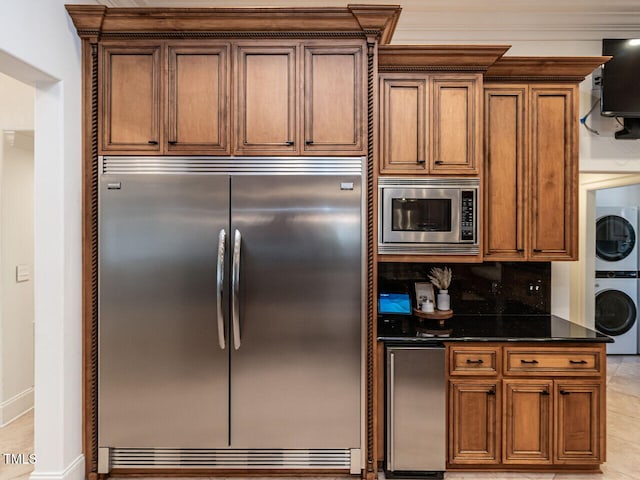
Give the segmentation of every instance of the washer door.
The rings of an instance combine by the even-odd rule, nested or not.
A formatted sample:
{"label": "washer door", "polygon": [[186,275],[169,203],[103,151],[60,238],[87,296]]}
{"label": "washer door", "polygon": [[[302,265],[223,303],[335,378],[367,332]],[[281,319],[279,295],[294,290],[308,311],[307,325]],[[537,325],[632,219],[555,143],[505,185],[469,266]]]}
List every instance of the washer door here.
{"label": "washer door", "polygon": [[619,336],[629,331],[633,326],[636,320],[637,310],[633,300],[626,294],[618,290],[606,290],[596,294],[595,305],[595,325],[597,330],[607,335],[614,336]]}
{"label": "washer door", "polygon": [[635,245],[636,239],[636,234],[631,224],[625,218],[615,215],[608,215],[597,220],[596,227],[596,254],[598,258],[608,261],[618,261],[623,259],[630,255]]}

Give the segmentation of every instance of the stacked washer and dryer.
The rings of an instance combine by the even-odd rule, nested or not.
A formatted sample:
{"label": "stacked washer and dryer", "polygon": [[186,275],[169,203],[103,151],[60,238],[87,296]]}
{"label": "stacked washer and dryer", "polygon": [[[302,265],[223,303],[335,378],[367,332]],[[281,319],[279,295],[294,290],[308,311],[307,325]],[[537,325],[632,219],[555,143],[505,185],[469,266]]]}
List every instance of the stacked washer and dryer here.
{"label": "stacked washer and dryer", "polygon": [[596,212],[596,246],[595,313],[595,326],[597,330],[614,338],[615,343],[607,344],[607,354],[638,354],[640,342],[638,331],[638,242],[638,209],[634,207],[597,207]]}

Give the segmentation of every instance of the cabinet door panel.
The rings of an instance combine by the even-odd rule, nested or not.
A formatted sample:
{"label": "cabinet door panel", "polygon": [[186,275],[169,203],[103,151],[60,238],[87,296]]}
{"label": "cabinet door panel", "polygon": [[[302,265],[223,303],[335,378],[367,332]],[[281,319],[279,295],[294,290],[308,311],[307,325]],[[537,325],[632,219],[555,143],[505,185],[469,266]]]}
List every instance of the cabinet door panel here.
{"label": "cabinet door panel", "polygon": [[572,120],[578,117],[574,111],[574,87],[533,87],[531,91],[532,128],[531,145],[532,204],[532,259],[549,260],[563,259],[569,260],[574,258],[577,240],[577,187],[574,182],[577,177],[577,123]]}
{"label": "cabinet door panel", "polygon": [[426,115],[427,78],[408,78],[391,74],[382,77],[380,85],[381,103],[381,154],[380,173],[418,173],[426,171],[426,145],[428,133]]}
{"label": "cabinet door panel", "polygon": [[468,80],[455,80],[448,77],[441,78],[434,75],[433,82],[432,105],[433,126],[432,155],[430,169],[432,173],[478,173],[478,156],[480,152],[480,137],[477,133],[481,120],[480,114],[481,108],[480,93],[478,87],[481,83],[481,77],[477,76]]}
{"label": "cabinet door panel", "polygon": [[449,400],[449,463],[454,464],[495,464],[500,463],[500,456],[498,438],[500,427],[500,420],[497,414],[499,410],[499,398],[498,384],[494,382],[466,380],[456,380],[450,381]]}
{"label": "cabinet door panel", "polygon": [[312,46],[305,47],[304,110],[304,136],[305,140],[304,151],[308,153],[344,152],[353,153],[364,153],[363,128],[364,117],[363,113],[364,103],[363,48],[360,44],[355,46],[336,47]]}
{"label": "cabinet door panel", "polygon": [[587,464],[600,463],[604,438],[604,427],[599,423],[605,419],[604,407],[601,396],[601,385],[597,383],[590,383],[582,381],[562,381],[555,384],[555,409],[556,413],[555,426],[555,463]]}
{"label": "cabinet door panel", "polygon": [[485,258],[505,261],[524,260],[527,243],[525,233],[525,218],[527,197],[526,192],[527,187],[525,140],[525,105],[527,89],[525,85],[507,89],[494,88],[485,90],[485,143],[484,209]]}
{"label": "cabinet door panel", "polygon": [[237,94],[236,106],[237,117],[235,153],[246,154],[256,154],[260,153],[271,154],[277,153],[292,154],[297,152],[296,137],[296,46],[247,46],[241,45],[237,47],[236,64]]}
{"label": "cabinet door panel", "polygon": [[101,135],[101,153],[135,151],[159,152],[161,148],[160,109],[160,68],[161,46],[155,45],[129,47],[120,45],[102,46],[101,65],[101,93],[100,106],[102,122]]}
{"label": "cabinet door panel", "polygon": [[189,152],[200,150],[209,153],[229,153],[228,144],[228,68],[228,45],[223,45],[204,47],[181,46],[169,47],[169,116],[168,151],[173,152]]}
{"label": "cabinet door panel", "polygon": [[551,398],[553,387],[552,380],[529,381],[525,380],[504,380],[504,401],[505,407],[503,437],[503,449],[504,455],[503,464],[551,464],[552,403]]}

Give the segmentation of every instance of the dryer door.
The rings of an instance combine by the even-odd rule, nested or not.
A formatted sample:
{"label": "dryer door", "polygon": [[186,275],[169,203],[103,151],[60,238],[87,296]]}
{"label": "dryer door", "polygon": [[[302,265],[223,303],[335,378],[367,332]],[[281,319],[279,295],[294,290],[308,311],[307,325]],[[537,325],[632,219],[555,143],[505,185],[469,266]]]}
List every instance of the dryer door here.
{"label": "dryer door", "polygon": [[619,336],[629,331],[633,326],[636,320],[637,310],[633,300],[626,293],[613,289],[602,291],[596,295],[595,304],[595,325],[597,330],[607,335],[614,336]]}
{"label": "dryer door", "polygon": [[632,253],[636,240],[636,234],[632,226],[629,221],[622,217],[617,215],[606,215],[597,220],[596,225],[596,254],[598,258],[608,261],[618,261],[624,259]]}

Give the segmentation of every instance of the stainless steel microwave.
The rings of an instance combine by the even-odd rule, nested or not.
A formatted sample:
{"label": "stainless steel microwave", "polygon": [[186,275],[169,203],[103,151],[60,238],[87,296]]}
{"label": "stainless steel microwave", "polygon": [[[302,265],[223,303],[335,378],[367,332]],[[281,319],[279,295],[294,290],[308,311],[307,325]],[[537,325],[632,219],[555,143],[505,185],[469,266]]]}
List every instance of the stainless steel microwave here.
{"label": "stainless steel microwave", "polygon": [[479,180],[463,178],[410,178],[382,177],[378,179],[379,199],[378,240],[378,254],[463,254],[474,255],[479,253],[478,230],[478,200]]}

